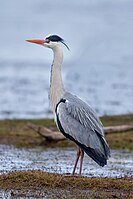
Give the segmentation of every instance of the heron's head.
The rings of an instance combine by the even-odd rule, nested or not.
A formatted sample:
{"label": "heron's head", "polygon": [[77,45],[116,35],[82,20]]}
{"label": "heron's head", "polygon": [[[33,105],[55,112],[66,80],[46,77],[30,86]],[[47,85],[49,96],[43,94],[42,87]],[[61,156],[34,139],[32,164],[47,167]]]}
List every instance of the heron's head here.
{"label": "heron's head", "polygon": [[69,48],[65,43],[63,39],[57,35],[50,35],[48,36],[44,39],[37,39],[27,40],[25,41],[29,42],[41,45],[52,49],[56,48],[59,44],[60,43],[64,44],[67,48],[68,50]]}

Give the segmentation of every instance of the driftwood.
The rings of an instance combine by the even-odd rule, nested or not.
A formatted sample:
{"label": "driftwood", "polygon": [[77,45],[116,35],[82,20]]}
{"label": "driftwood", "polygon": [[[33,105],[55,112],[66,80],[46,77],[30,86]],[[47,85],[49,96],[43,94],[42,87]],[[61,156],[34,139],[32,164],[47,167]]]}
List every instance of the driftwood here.
{"label": "driftwood", "polygon": [[128,131],[133,130],[133,123],[129,123],[129,124],[114,126],[112,126],[104,127],[104,131],[106,134],[113,133],[117,133],[124,132]]}
{"label": "driftwood", "polygon": [[[40,135],[45,138],[46,141],[52,141],[56,142],[66,140],[66,138],[58,131],[54,131],[50,129],[43,126],[36,125],[32,124],[28,124],[28,128],[32,129]],[[130,123],[130,124],[115,126],[104,127],[104,130],[105,134],[113,133],[117,133],[133,130],[133,123]]]}
{"label": "driftwood", "polygon": [[53,131],[50,129],[43,126],[36,125],[32,124],[28,124],[28,128],[31,128],[32,129],[40,135],[44,137],[47,141],[56,141],[54,142],[65,140],[66,138],[62,135],[64,134],[62,134],[58,131]]}

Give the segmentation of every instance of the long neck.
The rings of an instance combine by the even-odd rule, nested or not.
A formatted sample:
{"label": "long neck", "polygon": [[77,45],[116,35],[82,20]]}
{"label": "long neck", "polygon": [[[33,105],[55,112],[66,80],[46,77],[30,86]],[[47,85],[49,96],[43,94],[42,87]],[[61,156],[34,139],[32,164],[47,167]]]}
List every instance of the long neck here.
{"label": "long neck", "polygon": [[59,44],[58,46],[55,46],[57,47],[53,49],[54,56],[53,63],[51,69],[50,87],[50,99],[53,111],[54,113],[57,104],[61,98],[63,96],[64,92],[63,84],[61,74],[61,67],[63,60],[63,53],[62,48]]}

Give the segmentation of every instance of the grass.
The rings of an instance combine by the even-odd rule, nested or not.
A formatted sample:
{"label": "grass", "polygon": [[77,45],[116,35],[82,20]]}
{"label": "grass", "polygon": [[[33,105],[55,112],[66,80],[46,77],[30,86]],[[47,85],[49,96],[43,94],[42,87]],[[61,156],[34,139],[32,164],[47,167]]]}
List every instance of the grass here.
{"label": "grass", "polygon": [[105,127],[106,126],[110,126],[121,125],[126,123],[130,123],[133,122],[133,114],[126,114],[128,115],[123,115],[109,116],[105,116],[101,117],[101,120]]}
{"label": "grass", "polygon": [[[102,178],[74,177],[45,172],[35,170],[37,171],[21,171],[11,172],[7,174],[0,175],[0,190],[6,191],[10,190],[11,198],[28,198],[32,197],[37,198],[47,198],[54,199],[58,198],[63,199],[67,198],[74,199],[74,198],[83,199],[89,198],[90,199],[100,199],[109,198],[107,199],[115,198],[128,199],[133,198],[133,179],[127,178]],[[27,123],[31,123],[44,126],[55,129],[55,124],[53,120],[49,119],[39,120],[6,120],[0,121],[0,144],[9,144],[14,145],[17,147],[35,147],[40,146],[48,147],[46,146],[55,147],[67,147],[74,146],[72,142],[68,141],[64,141],[56,143],[46,143],[44,139],[32,130],[27,127]],[[133,130],[128,132],[108,134],[107,133],[106,138],[109,144],[112,149],[126,149],[133,150]],[[105,116],[101,118],[104,126],[125,124],[133,122],[133,113],[132,115],[112,116]]]}
{"label": "grass", "polygon": [[0,121],[0,143],[3,144],[9,144],[14,145],[18,147],[34,147],[42,144],[44,140],[36,133],[32,130],[27,127],[28,122],[29,123],[33,123],[39,125],[43,125],[47,127],[55,127],[54,121],[49,119],[45,119],[43,120],[6,120]]}
{"label": "grass", "polygon": [[[124,149],[133,150],[133,130],[131,131],[119,133],[117,133],[109,134],[105,135],[107,140],[109,144],[112,149]],[[133,114],[128,115],[112,116],[105,116],[101,118],[101,120],[104,126],[112,126],[126,124],[133,122]]]}
{"label": "grass", "polygon": [[[122,198],[131,198],[133,193],[133,180],[126,178],[128,179],[123,178],[119,179],[107,178],[96,178],[78,177],[74,177],[57,174],[54,174],[41,171],[23,171],[19,172],[12,172],[8,174],[4,174],[0,176],[0,189],[13,190],[12,194],[22,195],[22,194],[27,196],[29,194],[35,197],[35,195],[39,197],[39,194],[44,196],[48,195],[52,198]],[[39,192],[35,191],[37,190],[42,190]],[[31,192],[28,190],[32,190]]]}
{"label": "grass", "polygon": [[[70,147],[75,145],[72,142],[68,141],[63,141],[56,143],[46,143],[44,139],[35,132],[27,127],[27,124],[30,123],[41,125],[51,128],[56,129],[55,122],[51,119],[42,119],[38,120],[8,120],[0,121],[0,144],[10,144],[14,145],[18,147],[34,147],[39,146],[41,145],[45,147],[49,146],[54,147]],[[117,133],[116,133],[105,135],[108,142],[111,148],[116,149],[126,149],[133,150],[133,131],[127,131],[129,132]],[[133,114],[131,115],[111,116],[105,116],[101,118],[102,121],[104,126],[115,125],[126,124],[132,122],[133,122]]]}

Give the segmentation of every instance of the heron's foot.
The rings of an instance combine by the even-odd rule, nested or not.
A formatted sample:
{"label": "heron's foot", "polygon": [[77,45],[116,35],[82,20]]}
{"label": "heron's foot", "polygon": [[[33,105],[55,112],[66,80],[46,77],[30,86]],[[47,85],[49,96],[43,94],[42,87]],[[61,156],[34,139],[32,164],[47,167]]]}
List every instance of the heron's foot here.
{"label": "heron's foot", "polygon": [[75,173],[72,172],[71,176],[73,176],[71,177],[75,176]]}

